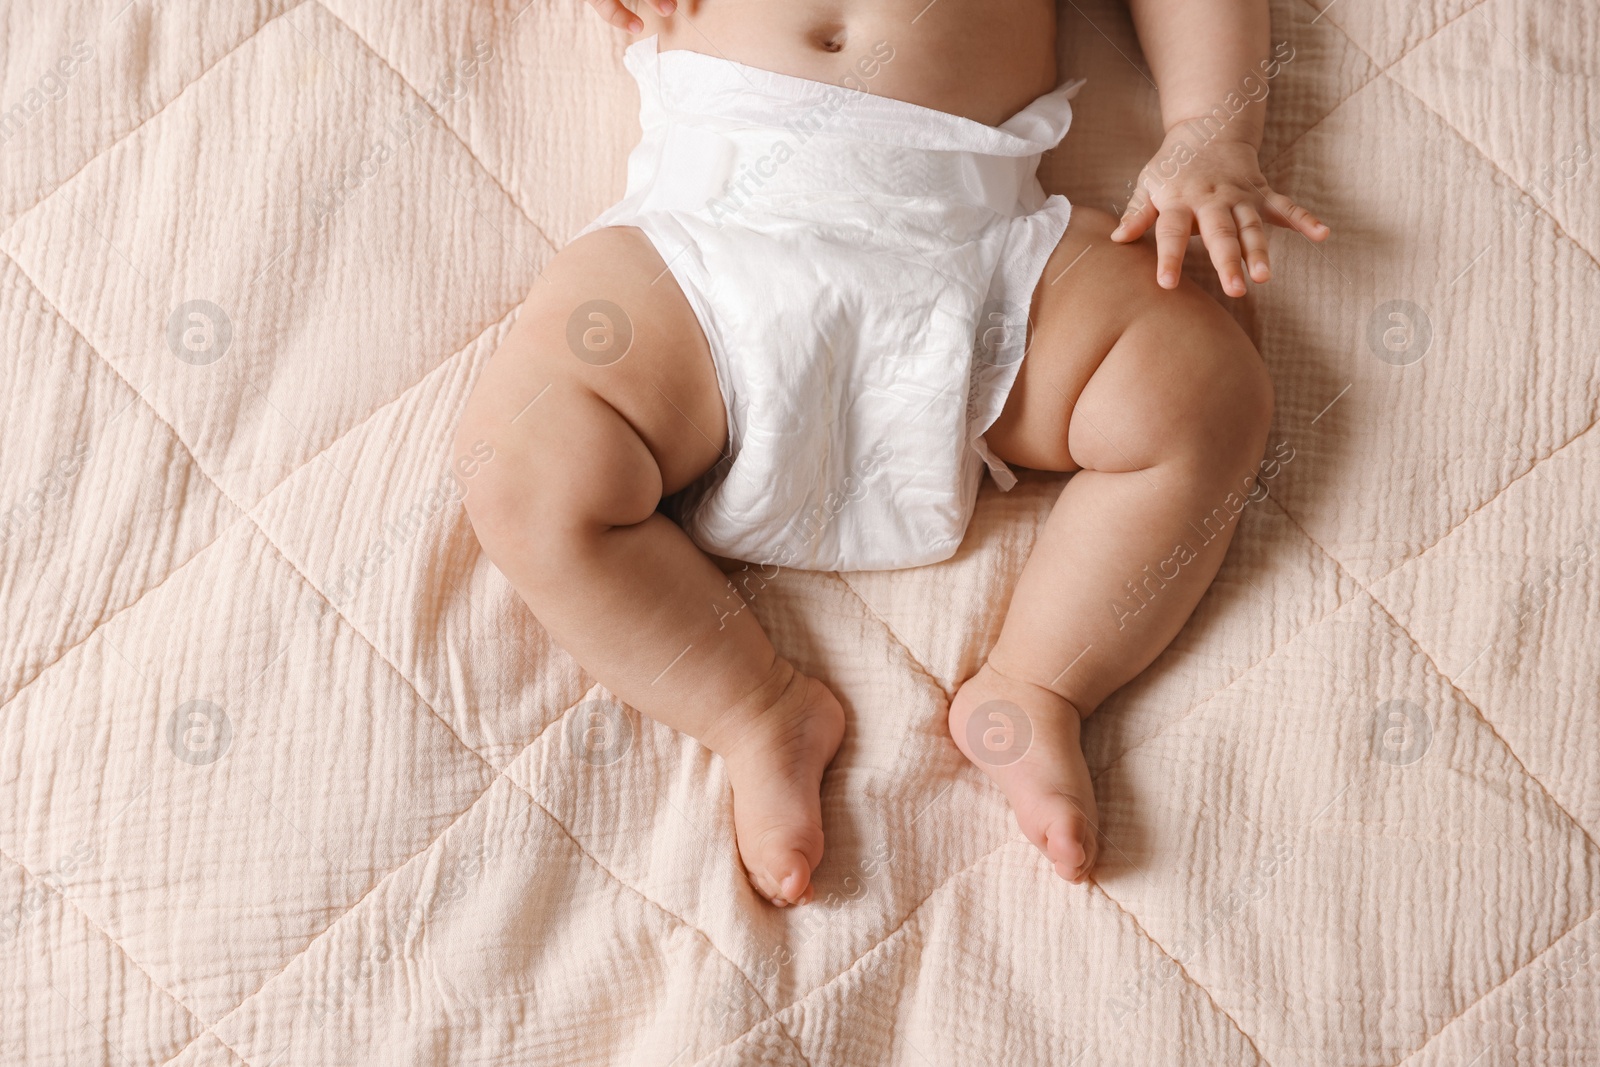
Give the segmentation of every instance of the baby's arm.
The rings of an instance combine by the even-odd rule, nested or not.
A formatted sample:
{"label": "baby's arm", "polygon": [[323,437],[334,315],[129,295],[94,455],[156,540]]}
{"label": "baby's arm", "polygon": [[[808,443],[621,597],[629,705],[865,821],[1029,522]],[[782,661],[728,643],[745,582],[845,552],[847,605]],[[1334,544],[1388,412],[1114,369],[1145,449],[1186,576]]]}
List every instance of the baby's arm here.
{"label": "baby's arm", "polygon": [[1244,263],[1258,284],[1270,278],[1264,220],[1295,229],[1316,242],[1328,237],[1328,228],[1290,198],[1271,189],[1260,171],[1258,153],[1263,130],[1268,84],[1286,59],[1269,51],[1270,21],[1267,0],[1129,0],[1136,29],[1159,90],[1165,142],[1141,173],[1135,193],[1112,237],[1120,242],[1138,239],[1154,223],[1158,250],[1157,281],[1166,288],[1175,288],[1189,237],[1198,228],[1227,294],[1240,297],[1245,294]]}

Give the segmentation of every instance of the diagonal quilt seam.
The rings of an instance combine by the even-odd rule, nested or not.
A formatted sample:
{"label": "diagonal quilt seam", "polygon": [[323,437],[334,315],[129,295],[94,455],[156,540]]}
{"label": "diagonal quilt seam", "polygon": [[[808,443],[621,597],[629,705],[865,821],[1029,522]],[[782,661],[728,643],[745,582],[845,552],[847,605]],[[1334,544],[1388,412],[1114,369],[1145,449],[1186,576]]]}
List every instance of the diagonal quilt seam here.
{"label": "diagonal quilt seam", "polygon": [[[1451,25],[1485,4],[1489,0],[1476,0],[1465,8],[1439,25],[1396,58],[1396,63],[1415,52],[1425,44]],[[1364,54],[1376,67],[1376,61],[1349,31],[1330,17],[1329,21],[1356,49]],[[1313,0],[1303,0],[1306,6],[1317,12],[1320,19],[1334,4],[1330,2],[1321,8],[1317,7]],[[1387,71],[1387,66],[1380,70]]]}
{"label": "diagonal quilt seam", "polygon": [[1217,1012],[1227,1019],[1246,1042],[1264,1067],[1273,1067],[1257,1046],[1253,1038],[1243,1027],[1220,1003],[1211,990],[1192,975],[1184,964],[1168,951],[1153,935],[1148,932],[1133,913],[1126,908],[1101,885],[1097,881],[1093,885],[1134,928],[1146,940],[1163,956],[1170,960],[1184,979],[1202,993]]}
{"label": "diagonal quilt seam", "polygon": [[[355,911],[375,892],[417,859],[428,852],[468,815],[499,782],[503,778],[515,785],[517,784],[507,771],[498,769],[474,750],[469,748],[483,762],[496,771],[495,775],[480,793],[429,842],[416,852],[380,877],[366,893],[337,916],[319,933],[313,936],[304,948],[286,961],[277,975],[269,976],[258,989],[244,998],[236,1005],[189,1042],[190,1046],[208,1031],[221,1043],[222,1039],[213,1032],[215,1027],[220,1025],[235,1014],[264,991],[267,985],[287,971],[297,959],[304,955],[323,937]],[[510,762],[514,764],[526,750],[535,744],[544,731],[523,745]],[[553,721],[559,721],[583,700],[579,700],[562,711]],[[241,1054],[239,1059],[249,1062]],[[187,1046],[176,1055],[186,1050]]]}
{"label": "diagonal quilt seam", "polygon": [[[79,905],[58,888],[37,875],[29,868],[0,847],[0,857],[18,867],[27,878],[46,887],[67,906],[80,916],[86,925],[113,947],[119,955],[130,963],[142,974],[152,987],[170,1000],[204,1030],[206,1024],[195,1012],[154,978],[149,971]],[[188,1044],[199,1038],[197,1034]]]}
{"label": "diagonal quilt seam", "polygon": [[782,1018],[782,1012],[778,1012],[770,1016],[775,1022],[779,1031],[788,1042],[801,1063],[808,1067],[812,1067],[810,1060],[794,1033],[790,1030],[788,1025]]}
{"label": "diagonal quilt seam", "polygon": [[1492,167],[1495,171],[1540,213],[1548,219],[1558,236],[1564,238],[1585,255],[1596,268],[1600,270],[1600,258],[1567,230],[1556,216],[1536,199],[1493,157],[1433,106],[1427,99],[1385,70],[1383,74],[1386,79],[1417,101]]}
{"label": "diagonal quilt seam", "polygon": [[697,934],[744,978],[764,1006],[765,1000],[741,968],[718,947],[703,930],[691,922],[652,900],[611,871],[587,850],[555,816],[519,781],[464,741],[449,721],[444,718],[420,692],[408,676],[383,653],[369,637],[326,598],[289,556],[251,516],[247,516],[265,540],[317,595],[329,604],[330,609],[409,687],[421,705],[440,722],[463,749],[508,780],[525,795],[558,826],[566,837],[601,870],[614,880]]}
{"label": "diagonal quilt seam", "polygon": [[[113,363],[100,352],[44,291],[21,263],[1,248],[0,254],[15,266],[45,304],[74,334],[158,420],[189,457],[197,472],[209,482],[224,501],[240,513],[241,518],[219,531],[218,535],[156,583],[102,621],[81,640],[73,644],[0,703],[1,711],[75,649],[90,640],[98,629],[136,606],[173,576],[213,547],[242,520],[249,520],[265,535],[259,524],[251,516],[252,509],[244,509],[201,463],[191,448],[174,427]],[[376,415],[404,399],[435,371],[463,355],[480,338],[517,310],[514,306],[476,334],[459,350],[442,361],[393,397],[381,403],[358,422],[342,432],[324,448],[289,472],[256,502],[257,507],[304,467],[354,432]]]}
{"label": "diagonal quilt seam", "polygon": [[1461,688],[1453,678],[1444,671],[1433,655],[1394,615],[1380,598],[1369,590],[1368,595],[1391,622],[1426,659],[1432,668],[1479,718],[1511,756],[1524,775],[1536,784],[1549,802],[1576,828],[1596,854],[1600,856],[1600,846],[1581,823],[1557,800],[1543,781],[1528,769],[1521,758],[1482,709]]}
{"label": "diagonal quilt seam", "polygon": [[[432,839],[410,856],[377,878],[364,894],[330,921],[324,929],[311,937],[303,948],[289,957],[277,973],[267,977],[259,987],[210,1024],[167,1060],[169,1064],[208,1033],[222,1043],[227,1044],[213,1031],[262,993],[270,983],[281,976],[335,927],[355,912],[377,891],[420,857],[427,853],[472,811],[505,775],[501,771]],[[248,1065],[250,1061],[229,1046],[230,1050]]]}
{"label": "diagonal quilt seam", "polygon": [[[1096,780],[1132,753],[1163,736],[1186,720],[1201,708],[1253,674],[1282,650],[1344,608],[1351,600],[1336,596],[1334,605],[1292,633],[1259,658],[1241,669],[1223,685],[1198,700],[1180,716],[1121,752],[1091,777]],[[1309,536],[1269,493],[1267,498],[1296,528],[1298,532],[1314,545]],[[1356,586],[1364,591],[1359,582],[1355,582]],[[1326,555],[1326,550],[1316,547]]]}
{"label": "diagonal quilt seam", "polygon": [[501,180],[482,160],[473,148],[448,120],[444,118],[393,64],[340,16],[318,0],[314,0],[318,6],[355,38],[361,47],[387,68],[408,90],[422,102],[483,172],[495,185],[510,204],[519,212],[553,251],[560,248],[509,191]]}
{"label": "diagonal quilt seam", "polygon": [[[134,607],[203,555],[243,520],[245,513],[198,463],[188,446],[165,420],[160,420],[174,440],[194,462],[196,470],[216,489],[222,501],[239,513],[239,517],[221,529],[211,541],[197,549],[190,557],[174,567],[156,583],[143,591],[134,599],[113,612],[90,629],[84,638],[63,649],[59,655],[24,682],[0,703],[0,712],[9,706],[44,675],[79,647],[87,643],[102,628]],[[29,283],[51,313],[57,316],[90,351],[110,368],[117,378],[137,400],[145,399],[94,347],[39,287],[22,265],[1,248],[0,256],[11,262]]]}
{"label": "diagonal quilt seam", "polygon": [[773,1010],[755,984],[740,965],[725,953],[699,926],[660,903],[610,869],[583,845],[563,822],[524,785],[508,773],[505,778],[516,788],[557,827],[579,853],[613,881],[661,913],[700,937],[712,951],[726,962],[745,982],[758,1001],[770,1013],[760,1021],[769,1017]]}
{"label": "diagonal quilt seam", "polygon": [[1418,1048],[1397,1063],[1394,1067],[1403,1067],[1408,1064],[1440,1038],[1449,1027],[1486,1000],[1494,993],[1508,984],[1516,977],[1554,949],[1561,942],[1582,926],[1600,915],[1600,909],[1581,919],[1526,962],[1461,1010],[1442,1025],[1439,1030]]}
{"label": "diagonal quilt seam", "polygon": [[893,641],[903,652],[908,659],[948,702],[953,696],[912,651],[890,623],[879,614],[875,607],[860,594],[853,585],[841,572],[830,572],[872,616],[885,630]]}
{"label": "diagonal quilt seam", "polygon": [[342,431],[319,450],[294,467],[278,482],[261,494],[251,509],[252,512],[297,474],[363,427],[375,417],[405,400],[438,371],[461,358],[484,337],[516,313],[521,305],[520,301],[473,334],[461,347],[425,371],[421,377],[389,398],[380,402],[363,417]]}
{"label": "diagonal quilt seam", "polygon": [[267,543],[309,588],[326,603],[335,615],[368,646],[371,650],[411,691],[421,706],[442,724],[459,746],[485,764],[494,772],[503,773],[504,769],[480,753],[462,738],[452,723],[443,716],[421,693],[417,686],[369,636],[340,610],[260,524],[253,515],[247,513],[246,518]]}
{"label": "diagonal quilt seam", "polygon": [[1543,781],[1527,769],[1520,757],[1482,710],[1441,667],[1433,655],[1417,638],[1389,609],[1373,590],[1362,583],[1335,557],[1316,541],[1288,512],[1284,511],[1285,517],[1372,601],[1416,650],[1424,656],[1434,671],[1478,717],[1505,749],[1525,776],[1536,784],[1549,802],[1574,826],[1596,852],[1600,855],[1600,846],[1583,826],[1557,801]]}
{"label": "diagonal quilt seam", "polygon": [[[1414,99],[1484,160],[1541,213],[1549,219],[1557,234],[1564,238],[1581,251],[1600,269],[1600,258],[1568,232],[1558,219],[1541,205],[1501,164],[1441,113],[1425,98],[1390,73],[1401,61],[1416,53],[1421,46],[1457,21],[1486,4],[1488,0],[1477,1],[1437,28],[1425,38],[1388,65],[1379,69],[1378,76],[1382,77]],[[1372,56],[1342,28],[1338,27],[1350,41],[1353,46],[1375,64]],[[1273,164],[1286,153],[1286,149],[1273,159]]]}
{"label": "diagonal quilt seam", "polygon": [[[100,631],[161,588],[171,579],[197,561],[241,523],[245,520],[242,513],[234,521],[221,528],[213,539],[197,549],[186,559],[173,568],[157,582],[144,590],[136,597],[99,621],[79,640],[62,649],[59,655],[43,666],[0,702],[0,713],[10,706],[26,691],[77,649],[89,643]],[[223,501],[237,511],[237,505],[223,496]]]}
{"label": "diagonal quilt seam", "polygon": [[[411,680],[381,651],[377,647],[366,634],[333,605],[266,531],[250,512],[240,507],[223,486],[204,471],[188,446],[177,434],[175,429],[121,373],[117,368],[91,345],[90,349],[129,387],[159,421],[163,423],[189,454],[196,466],[216,487],[220,494],[244,514],[244,521],[250,522],[262,537],[295,572],[308,587],[326,602],[338,617],[371,648],[374,653],[410,688],[421,704],[425,708],[441,723],[462,748],[500,774],[504,774],[503,770],[486,758],[474,748],[463,741],[452,725],[424,698]],[[718,948],[705,932],[689,921],[656,903],[615,874],[602,864],[577,842],[562,824],[519,783],[507,776],[509,780],[523,792],[562,829],[563,833],[601,870],[618,883],[651,903],[665,914],[675,919],[704,939],[708,945],[743,977],[762,1004],[766,1003],[759,991],[736,963]],[[71,322],[62,314],[63,320],[71,326]],[[62,313],[52,305],[57,314]],[[17,268],[22,269],[20,263]]]}
{"label": "diagonal quilt seam", "polygon": [[1479,505],[1437,537],[1429,546],[1415,556],[1401,561],[1371,583],[1375,587],[1391,576],[1419,561],[1439,546],[1480,512],[1492,505],[1514,486],[1530,476],[1543,464],[1577,442],[1600,425],[1600,415],[1590,424],[1567,441],[1533,463],[1528,469],[1509,481],[1498,491]]}
{"label": "diagonal quilt seam", "polygon": [[173,96],[128,130],[91,156],[73,173],[60,181],[37,201],[17,214],[0,232],[1,238],[18,224],[26,215],[30,214],[71,182],[96,161],[136,134],[218,67],[257,37],[267,26],[302,6],[307,0],[299,1],[263,22],[177,91]]}
{"label": "diagonal quilt seam", "polygon": [[[1274,166],[1309,134],[1346,103],[1387,73],[1393,67],[1457,21],[1489,1],[1479,0],[1440,25],[1385,67],[1379,68],[1375,60],[1353,37],[1349,32],[1329,17],[1329,23],[1359,52],[1366,58],[1374,73],[1297,136],[1268,162],[1261,167],[1263,172]],[[1305,0],[1306,4],[1316,10],[1312,0]],[[1330,2],[1322,12],[1333,6]]]}
{"label": "diagonal quilt seam", "polygon": [[[212,482],[219,494],[235,508],[243,513],[243,520],[251,524],[264,540],[312,591],[326,602],[338,618],[342,621],[371,648],[373,652],[413,692],[420,704],[430,712],[445,728],[456,742],[467,752],[485,764],[498,775],[504,772],[461,738],[452,725],[424,698],[414,684],[369,638],[330,601],[267,532],[250,512],[239,505],[222,485],[205,470],[169,421],[123,376],[118,368],[103,356],[92,344],[88,344],[87,338],[83,338],[86,344],[137,397],[159,422],[165,425],[175,440],[182,445],[199,471]],[[41,296],[62,319],[70,327],[82,338],[83,335],[40,289]],[[37,290],[37,285],[18,262],[17,267]],[[287,962],[291,963],[301,954],[297,954]],[[493,787],[492,779],[486,789]]]}
{"label": "diagonal quilt seam", "polygon": [[[236,1049],[225,1041],[213,1033],[211,1036],[214,1040],[246,1067],[253,1067],[253,1064],[247,1059]],[[180,1054],[195,1043],[191,1041],[179,1054]],[[167,1063],[172,1062],[169,1059]]]}
{"label": "diagonal quilt seam", "polygon": [[1375,69],[1371,76],[1363,80],[1358,87],[1335,103],[1325,114],[1310,125],[1273,156],[1271,160],[1261,164],[1260,168],[1264,175],[1273,168],[1310,134],[1336,113],[1347,103],[1381,78],[1382,72]]}
{"label": "diagonal quilt seam", "polygon": [[771,1010],[770,1014],[756,1021],[744,1031],[708,1052],[696,1061],[696,1065],[739,1042],[770,1019],[790,1011],[828,989],[858,969],[867,958],[894,941],[926,904],[957,879],[981,866],[1005,849],[1019,844],[1007,835],[1006,839],[959,870],[952,873],[929,891],[924,898],[911,908],[894,927],[832,977],[820,983],[800,997],[779,1009]]}

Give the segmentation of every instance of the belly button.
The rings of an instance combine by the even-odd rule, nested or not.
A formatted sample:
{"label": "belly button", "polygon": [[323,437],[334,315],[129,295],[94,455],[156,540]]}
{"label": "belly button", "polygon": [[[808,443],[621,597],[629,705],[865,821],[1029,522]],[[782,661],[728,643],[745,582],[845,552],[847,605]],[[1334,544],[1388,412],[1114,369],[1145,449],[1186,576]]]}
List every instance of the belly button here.
{"label": "belly button", "polygon": [[813,32],[812,37],[813,42],[820,50],[830,53],[837,53],[843,50],[847,39],[847,33],[844,27],[836,25],[819,29]]}

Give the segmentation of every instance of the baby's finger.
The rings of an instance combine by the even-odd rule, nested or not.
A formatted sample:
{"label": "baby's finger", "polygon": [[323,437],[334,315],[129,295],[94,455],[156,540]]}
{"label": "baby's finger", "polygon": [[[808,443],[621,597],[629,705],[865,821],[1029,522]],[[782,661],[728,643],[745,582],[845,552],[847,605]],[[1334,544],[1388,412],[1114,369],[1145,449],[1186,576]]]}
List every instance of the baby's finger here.
{"label": "baby's finger", "polygon": [[636,15],[617,0],[586,0],[590,5],[609,23],[627,32],[638,33],[643,29],[643,22]]}
{"label": "baby's finger", "polygon": [[1182,265],[1188,242],[1193,230],[1194,215],[1188,208],[1178,205],[1161,211],[1155,225],[1158,258],[1157,263],[1157,281],[1163,288],[1173,289],[1178,286]]}
{"label": "baby's finger", "polygon": [[1265,194],[1266,202],[1270,209],[1267,219],[1277,225],[1296,230],[1315,242],[1326,238],[1330,232],[1329,228],[1308,211],[1294,202],[1291,198],[1275,191],[1270,191]]}
{"label": "baby's finger", "polygon": [[1233,215],[1238,228],[1240,240],[1251,279],[1258,284],[1268,282],[1271,276],[1267,239],[1264,224],[1256,210],[1248,204],[1241,203],[1234,206]]}
{"label": "baby's finger", "polygon": [[1135,240],[1142,236],[1156,219],[1158,213],[1153,201],[1142,188],[1137,190],[1127,206],[1118,224],[1110,235],[1112,240],[1122,242]]}
{"label": "baby's finger", "polygon": [[1246,292],[1242,257],[1237,226],[1231,211],[1225,203],[1212,202],[1203,207],[1199,214],[1199,226],[1202,237],[1226,294],[1241,298]]}
{"label": "baby's finger", "polygon": [[663,16],[669,16],[673,14],[676,9],[676,3],[672,0],[652,0],[652,5],[657,12]]}

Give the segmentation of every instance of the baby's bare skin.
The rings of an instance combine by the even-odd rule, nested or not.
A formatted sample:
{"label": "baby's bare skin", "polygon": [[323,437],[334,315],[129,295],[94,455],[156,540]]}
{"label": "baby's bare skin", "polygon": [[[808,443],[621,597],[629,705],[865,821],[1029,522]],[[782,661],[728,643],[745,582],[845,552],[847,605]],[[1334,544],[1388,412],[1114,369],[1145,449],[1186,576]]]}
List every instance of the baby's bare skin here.
{"label": "baby's bare skin", "polygon": [[[1256,351],[1227,314],[1178,272],[1187,238],[1197,225],[1228,293],[1268,278],[1263,216],[1321,240],[1327,228],[1266,185],[1255,160],[1262,116],[1248,109],[1174,177],[1150,169],[1122,222],[1079,206],[1033,297],[1030,347],[988,443],[1004,461],[1041,470],[1073,471],[1020,577],[1001,634],[982,668],[955,693],[947,718],[955,745],[1006,794],[1022,830],[1062,878],[1081,883],[1093,870],[1099,847],[1093,789],[1079,743],[1079,720],[1148,665],[1175,635],[1216,573],[1234,529],[1234,501],[1250,492],[1271,416],[1271,387]],[[497,456],[471,484],[465,503],[482,545],[557,642],[615,695],[660,722],[697,739],[723,758],[733,787],[736,843],[753,887],[778,906],[811,900],[810,875],[823,854],[819,785],[846,728],[843,708],[823,683],[800,674],[775,651],[724,575],[656,506],[717,462],[728,440],[723,407],[704,333],[651,243],[634,228],[607,228],[575,241],[553,258],[473,392],[456,441],[461,455],[489,440]],[[722,0],[631,13],[611,0],[590,2],[622,28],[660,33],[661,48],[686,47],[808,79],[847,83],[861,56],[886,40],[895,56],[876,70],[865,90],[997,124],[1055,85],[1053,4],[1040,0],[850,0],[836,3]],[[1135,0],[1132,6],[1170,130],[1219,101],[1267,54],[1265,0]],[[599,297],[625,308],[635,331],[627,358],[603,367],[573,357],[565,336],[574,309]],[[1150,567],[1173,558],[1175,544],[1196,541],[1190,523],[1205,523],[1208,534],[1170,578],[1148,584]],[[1019,759],[993,750],[992,729],[1022,721],[1033,739]],[[1128,601],[1128,582],[1146,589],[1136,613],[1111,609]],[[1157,248],[1137,239],[1154,224]]]}
{"label": "baby's bare skin", "polygon": [[[674,17],[665,18],[643,7],[644,33],[656,32],[660,49],[688,49],[810,80],[863,87],[868,91],[997,126],[1057,85],[1054,0],[937,0],[931,7],[927,0],[805,0],[787,3],[770,0],[703,0],[682,5]],[[880,41],[892,49],[893,60],[862,69]]]}

